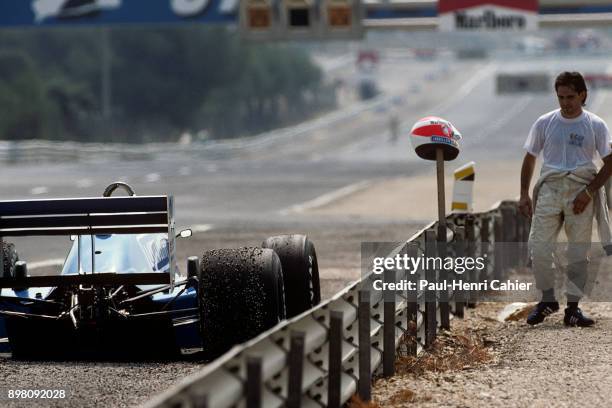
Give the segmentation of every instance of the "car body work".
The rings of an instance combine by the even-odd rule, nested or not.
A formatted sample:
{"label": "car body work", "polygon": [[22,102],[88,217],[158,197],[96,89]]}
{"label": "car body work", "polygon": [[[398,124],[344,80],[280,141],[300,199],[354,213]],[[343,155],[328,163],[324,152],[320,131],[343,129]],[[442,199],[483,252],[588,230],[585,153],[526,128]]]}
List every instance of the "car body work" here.
{"label": "car body work", "polygon": [[113,197],[82,199],[11,201],[0,202],[0,236],[55,235],[73,235],[73,243],[60,274],[56,276],[27,276],[27,265],[21,261],[17,263],[14,276],[5,276],[0,279],[0,347],[5,351],[26,355],[49,354],[106,350],[116,352],[164,355],[175,353],[184,348],[200,347],[201,343],[199,332],[197,272],[181,274],[174,260],[174,225],[171,196],[149,196],[145,197]]}

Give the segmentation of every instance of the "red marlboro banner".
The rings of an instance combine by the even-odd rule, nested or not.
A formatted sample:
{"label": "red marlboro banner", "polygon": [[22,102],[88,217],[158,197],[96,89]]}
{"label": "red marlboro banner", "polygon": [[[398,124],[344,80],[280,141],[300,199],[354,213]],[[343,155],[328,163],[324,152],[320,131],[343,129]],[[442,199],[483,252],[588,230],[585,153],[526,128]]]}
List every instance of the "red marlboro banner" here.
{"label": "red marlboro banner", "polygon": [[444,31],[473,31],[478,30],[503,31],[535,30],[538,26],[538,0],[438,0],[439,28]]}
{"label": "red marlboro banner", "polygon": [[534,12],[538,13],[538,0],[438,0],[438,13],[445,13],[458,10],[486,5],[505,7]]}

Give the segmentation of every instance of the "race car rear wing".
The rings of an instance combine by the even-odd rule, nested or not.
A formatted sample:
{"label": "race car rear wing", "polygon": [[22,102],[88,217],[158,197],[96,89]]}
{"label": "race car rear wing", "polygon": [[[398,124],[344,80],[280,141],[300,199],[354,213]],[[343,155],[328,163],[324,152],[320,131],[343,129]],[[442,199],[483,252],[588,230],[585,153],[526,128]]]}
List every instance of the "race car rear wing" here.
{"label": "race car rear wing", "polygon": [[[131,196],[129,197],[109,197],[0,201],[0,245],[4,237],[36,236],[120,234],[159,233],[168,233],[168,252],[170,264],[168,272],[117,274],[105,273],[85,275],[71,275],[20,278],[18,283],[15,278],[0,276],[0,287],[28,287],[55,286],[75,284],[80,279],[91,284],[109,282],[148,284],[159,283],[173,283],[176,269],[175,252],[175,226],[172,196]],[[3,265],[3,251],[0,250],[0,265]],[[50,285],[41,285],[44,283],[55,283]]]}

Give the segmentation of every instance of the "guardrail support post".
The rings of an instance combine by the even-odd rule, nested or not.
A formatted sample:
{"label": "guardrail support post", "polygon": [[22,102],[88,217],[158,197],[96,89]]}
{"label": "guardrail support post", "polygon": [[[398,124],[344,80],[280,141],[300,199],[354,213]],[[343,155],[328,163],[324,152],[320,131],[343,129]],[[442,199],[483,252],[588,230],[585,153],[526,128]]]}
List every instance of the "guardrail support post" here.
{"label": "guardrail support post", "polygon": [[247,356],[246,362],[247,368],[246,393],[246,404],[247,408],[262,408],[262,359],[258,356]]}
{"label": "guardrail support post", "polygon": [[504,266],[504,261],[503,259],[504,255],[503,240],[502,217],[499,215],[495,215],[494,218],[494,271],[493,275],[495,279],[501,279],[503,274]]}
{"label": "guardrail support post", "polygon": [[522,214],[515,208],[515,224],[516,228],[515,229],[516,233],[515,237],[516,247],[515,256],[516,254],[515,267],[524,267],[523,244],[523,240],[522,242],[524,225],[523,218]]}
{"label": "guardrail support post", "polygon": [[339,311],[330,311],[330,318],[329,347],[329,358],[328,365],[329,369],[328,376],[328,408],[341,408],[341,383],[342,361],[343,321],[343,312]]}
{"label": "guardrail support post", "polygon": [[359,339],[359,374],[358,391],[360,398],[364,401],[371,401],[371,341],[370,334],[371,330],[370,321],[370,291],[362,289],[359,292],[358,319],[359,323],[358,327]]}
{"label": "guardrail support post", "polygon": [[[393,376],[395,372],[394,366],[395,358],[395,331],[396,327],[395,310],[395,292],[390,290],[385,290],[383,296],[384,301],[383,344],[383,376],[388,377]],[[384,277],[384,281],[388,283],[396,281],[396,270],[385,270]]]}
{"label": "guardrail support post", "polygon": [[490,217],[483,215],[480,219],[480,235],[481,249],[480,256],[485,258],[485,267],[479,274],[478,281],[481,282],[488,277],[490,268],[489,262],[490,260],[490,256],[489,252],[490,246],[489,240],[490,236]]}
{"label": "guardrail support post", "polygon": [[286,403],[287,408],[301,408],[304,357],[304,349],[305,333],[300,331],[298,332],[291,332],[290,343],[290,347],[288,359],[289,366],[288,369],[288,395]]}
{"label": "guardrail support post", "polygon": [[[409,356],[417,356],[417,341],[418,303],[417,290],[407,290],[407,352]],[[418,255],[418,248],[416,242],[408,242],[405,247],[406,252],[409,258],[416,258]],[[412,274],[407,275],[410,282],[414,282],[416,288],[418,285],[418,280],[421,271],[411,271]]]}
{"label": "guardrail support post", "polygon": [[[476,247],[475,224],[475,220],[473,215],[470,214],[465,217],[465,223],[466,253],[467,257],[474,259],[476,255]],[[468,308],[476,308],[476,298],[479,292],[466,291],[464,299]],[[471,284],[477,281],[477,270],[472,270],[470,271],[466,271],[467,279]]]}
{"label": "guardrail support post", "polygon": [[[426,347],[430,347],[433,343],[436,337],[437,329],[437,322],[436,291],[425,290],[425,343]],[[425,232],[426,254],[426,258],[436,256],[436,239],[435,232],[431,230]],[[430,283],[436,283],[436,271],[432,270],[426,269],[425,273],[426,279]]]}
{"label": "guardrail support post", "polygon": [[529,260],[528,247],[527,243],[528,241],[530,229],[529,223],[529,219],[521,214],[519,213],[519,218],[520,230],[519,237],[518,241],[520,242],[519,246],[520,254],[520,266],[524,267],[527,266]]}
{"label": "guardrail support post", "polygon": [[[440,324],[441,329],[450,330],[450,316],[449,293],[449,289],[443,289],[439,291]],[[437,254],[440,258],[445,259],[447,255],[447,242],[446,225],[438,227],[438,239]],[[442,267],[438,272],[438,282],[444,283],[448,281],[448,272]]]}
{"label": "guardrail support post", "polygon": [[[457,226],[455,232],[455,248],[457,257],[465,257],[465,227]],[[465,300],[464,291],[460,290],[455,292],[455,315],[460,318],[464,318],[464,312]]]}
{"label": "guardrail support post", "polygon": [[515,209],[509,205],[501,206],[501,210],[503,222],[503,227],[504,255],[503,257],[504,261],[503,265],[505,270],[507,268],[515,267],[517,259],[516,252],[516,246],[517,236],[516,231],[517,227],[516,223],[517,219]]}

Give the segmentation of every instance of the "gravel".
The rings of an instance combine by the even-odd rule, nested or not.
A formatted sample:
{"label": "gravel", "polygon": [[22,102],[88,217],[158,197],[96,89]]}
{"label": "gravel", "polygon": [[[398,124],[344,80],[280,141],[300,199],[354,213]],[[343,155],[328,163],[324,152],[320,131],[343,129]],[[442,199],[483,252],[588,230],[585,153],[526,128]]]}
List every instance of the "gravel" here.
{"label": "gravel", "polygon": [[612,396],[612,309],[611,303],[583,303],[582,309],[597,320],[596,325],[590,328],[567,328],[562,323],[563,311],[557,313],[538,326],[532,327],[522,321],[502,323],[494,319],[504,304],[481,304],[475,309],[469,309],[465,319],[453,319],[452,324],[454,333],[461,333],[468,328],[479,333],[486,340],[493,358],[491,362],[467,369],[440,373],[428,372],[419,377],[409,373],[378,381],[373,391],[374,400],[382,407],[405,407],[407,402],[391,402],[408,389],[412,392],[412,403],[425,407],[571,407],[577,406],[609,407]]}

